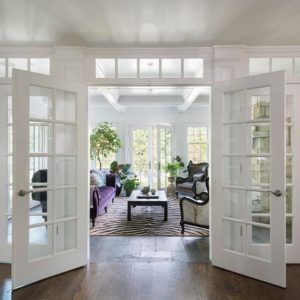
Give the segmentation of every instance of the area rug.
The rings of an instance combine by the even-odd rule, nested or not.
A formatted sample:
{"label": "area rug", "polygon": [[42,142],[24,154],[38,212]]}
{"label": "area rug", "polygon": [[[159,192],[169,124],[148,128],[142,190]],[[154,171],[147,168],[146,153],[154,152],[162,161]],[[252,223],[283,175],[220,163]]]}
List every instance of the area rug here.
{"label": "area rug", "polygon": [[[163,208],[154,206],[150,207],[138,206],[131,209],[131,217],[132,221],[127,221],[127,197],[116,197],[113,204],[112,202],[108,207],[108,212],[98,216],[96,220],[95,227],[90,229],[90,234],[94,236],[181,236],[180,217],[180,208],[178,199],[169,199],[168,208],[168,221],[163,221],[164,213]],[[196,236],[205,237],[209,236],[209,231],[198,227],[186,225],[184,236]]]}

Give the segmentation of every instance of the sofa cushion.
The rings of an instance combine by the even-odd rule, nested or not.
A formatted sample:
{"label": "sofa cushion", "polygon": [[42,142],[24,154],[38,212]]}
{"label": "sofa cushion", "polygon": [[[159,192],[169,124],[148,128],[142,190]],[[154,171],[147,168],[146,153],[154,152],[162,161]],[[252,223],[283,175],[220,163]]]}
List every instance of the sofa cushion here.
{"label": "sofa cushion", "polygon": [[106,173],[105,171],[97,170],[92,170],[90,173],[90,185],[99,186],[97,187],[102,187],[106,186]]}

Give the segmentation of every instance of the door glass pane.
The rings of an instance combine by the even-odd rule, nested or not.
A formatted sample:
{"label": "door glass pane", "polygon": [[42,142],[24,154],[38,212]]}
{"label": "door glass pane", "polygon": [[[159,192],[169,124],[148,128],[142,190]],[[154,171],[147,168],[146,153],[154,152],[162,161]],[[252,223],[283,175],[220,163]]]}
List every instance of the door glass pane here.
{"label": "door glass pane", "polygon": [[13,161],[12,156],[7,156],[7,184],[12,184],[13,180],[12,178],[13,172],[12,167],[13,169],[12,163]]}
{"label": "door glass pane", "polygon": [[140,78],[159,78],[159,59],[140,59]]}
{"label": "door glass pane", "polygon": [[115,78],[115,59],[111,59],[110,58],[106,59],[96,59],[95,64],[96,62],[96,78]]}
{"label": "door glass pane", "polygon": [[272,58],[272,71],[276,71],[285,70],[287,76],[292,76],[292,58]]}
{"label": "door glass pane", "polygon": [[269,192],[251,191],[249,191],[248,194],[248,198],[250,202],[252,214],[269,214],[270,212],[270,196]]}
{"label": "door glass pane", "polygon": [[7,153],[10,154],[12,153],[12,149],[13,141],[12,125],[8,125],[7,128],[7,136],[8,134],[7,139],[8,139],[7,144]]}
{"label": "door glass pane", "polygon": [[286,198],[286,213],[292,213],[293,211],[293,188],[291,187],[287,187],[286,190],[287,193]]}
{"label": "door glass pane", "polygon": [[52,89],[34,86],[30,86],[30,118],[33,119],[43,119],[45,120],[52,119],[53,113],[52,109],[53,107],[53,91]]}
{"label": "door glass pane", "polygon": [[241,223],[225,220],[223,222],[224,242],[224,249],[242,253],[244,252],[243,243],[243,238],[241,233],[243,229],[243,225]]}
{"label": "door glass pane", "polygon": [[243,219],[244,217],[244,211],[245,193],[243,190],[231,189],[224,188],[223,190],[224,194],[223,193],[224,199],[224,216],[227,217],[239,219]]}
{"label": "door glass pane", "polygon": [[55,173],[56,171],[55,177],[56,187],[60,187],[64,186],[75,185],[77,184],[77,168],[76,157],[56,157],[56,166]]}
{"label": "door glass pane", "polygon": [[40,192],[36,192],[32,193],[29,197],[29,224],[44,223],[42,222],[52,221],[53,219],[53,192],[51,191],[42,191]]}
{"label": "door glass pane", "polygon": [[118,77],[121,78],[137,78],[137,59],[118,59]]}
{"label": "door glass pane", "polygon": [[258,120],[268,118],[270,118],[270,88],[268,87],[263,87],[265,88],[252,89],[248,90],[247,93],[247,119],[250,120]]}
{"label": "door glass pane", "polygon": [[270,59],[268,58],[249,58],[249,75],[253,75],[270,72]]}
{"label": "door glass pane", "polygon": [[77,232],[76,228],[77,224],[76,220],[68,220],[70,221],[61,222],[56,224],[57,228],[56,241],[56,253],[57,253],[77,248]]}
{"label": "door glass pane", "polygon": [[167,185],[168,181],[168,174],[164,171],[163,166],[172,161],[172,132],[171,128],[161,128],[159,129],[160,133],[160,150],[159,148],[160,154],[160,166],[161,164],[160,173],[160,177],[161,175],[160,181],[161,185],[160,188],[165,188]]}
{"label": "door glass pane", "polygon": [[292,175],[293,177],[292,170],[292,164],[293,158],[291,156],[287,156],[286,161],[286,183],[292,183]]}
{"label": "door glass pane", "polygon": [[6,77],[6,59],[4,58],[0,58],[0,78],[2,78]]}
{"label": "door glass pane", "polygon": [[56,190],[55,195],[55,216],[56,220],[65,218],[74,217],[76,216],[77,212],[77,192],[76,188],[71,188],[67,189],[62,189]]}
{"label": "door glass pane", "polygon": [[224,140],[223,144],[224,150],[224,154],[242,154],[244,150],[243,143],[241,140],[244,136],[244,130],[243,125],[225,125],[223,126],[224,130]]}
{"label": "door glass pane", "polygon": [[50,59],[48,58],[31,58],[30,61],[30,71],[46,75],[50,75]]}
{"label": "door glass pane", "polygon": [[187,78],[203,78],[203,58],[187,58],[189,59],[184,59],[184,77]]}
{"label": "door glass pane", "polygon": [[29,171],[29,175],[30,185],[32,185],[33,189],[36,188],[48,188],[52,187],[53,169],[53,159],[49,157],[30,157]]}
{"label": "door glass pane", "polygon": [[59,154],[76,154],[77,149],[76,136],[76,127],[75,125],[65,124],[57,124],[55,125],[56,131],[56,153]]}
{"label": "door glass pane", "polygon": [[12,123],[12,96],[8,96],[7,98],[8,104],[8,114],[7,121],[8,123]]}
{"label": "door glass pane", "polygon": [[289,216],[291,217],[286,217],[286,243],[289,244],[293,243],[293,238],[292,233],[293,235],[293,217]]}
{"label": "door glass pane", "polygon": [[52,124],[39,122],[30,122],[29,135],[29,151],[31,154],[36,153],[52,153],[53,145],[52,140],[53,142],[52,131]]}
{"label": "door glass pane", "polygon": [[44,225],[36,227],[30,228],[29,231],[29,261],[33,260],[48,256],[53,254],[52,238],[53,232],[53,225],[49,224],[48,225]]}
{"label": "door glass pane", "polygon": [[72,92],[69,92],[60,90],[56,90],[55,92],[56,100],[56,120],[60,121],[75,122],[76,120],[76,94]]}
{"label": "door glass pane", "polygon": [[244,99],[244,95],[243,91],[236,91],[232,92],[226,93],[224,95],[223,114],[223,118],[224,122],[233,122],[240,121],[244,120],[244,104],[243,106]]}
{"label": "door glass pane", "polygon": [[159,165],[158,158],[158,131],[157,126],[153,126],[152,129],[152,187],[156,189],[158,189],[160,188],[159,183],[159,179],[158,177],[161,170],[158,169],[162,167]]}
{"label": "door glass pane", "polygon": [[8,61],[8,77],[12,77],[12,70],[13,68],[21,70],[23,70],[27,71],[28,69],[28,59],[26,58],[9,58]]}
{"label": "door glass pane", "polygon": [[298,57],[296,58],[295,59],[295,67],[294,76],[296,77],[300,77],[300,58]]}
{"label": "door glass pane", "polygon": [[148,185],[148,177],[149,161],[148,152],[149,138],[149,133],[148,129],[134,129],[132,133],[133,133],[133,170],[137,175],[140,181],[142,186]]}
{"label": "door glass pane", "polygon": [[250,185],[257,186],[255,185],[261,186],[265,186],[265,187],[269,186],[270,182],[270,159],[266,157],[254,157],[250,158]]}
{"label": "door glass pane", "polygon": [[248,130],[250,130],[250,134],[251,138],[248,140],[252,142],[251,143],[250,153],[253,154],[266,154],[270,153],[270,126],[268,125],[262,124],[264,125],[260,125],[256,124],[258,125],[252,125],[248,127]]}
{"label": "door glass pane", "polygon": [[292,153],[292,126],[287,126],[286,129],[286,153]]}
{"label": "door glass pane", "polygon": [[223,157],[223,183],[224,185],[235,186],[240,186],[240,188],[243,184],[243,175],[242,171],[243,165],[243,159],[240,157]]}
{"label": "door glass pane", "polygon": [[181,78],[181,59],[163,59],[161,60],[162,66],[162,78]]}
{"label": "door glass pane", "polygon": [[292,95],[287,95],[286,98],[286,123],[289,124],[293,122],[293,100],[294,96]]}
{"label": "door glass pane", "polygon": [[6,224],[6,231],[7,239],[7,243],[10,244],[12,243],[12,217],[10,214],[8,217],[7,215]]}

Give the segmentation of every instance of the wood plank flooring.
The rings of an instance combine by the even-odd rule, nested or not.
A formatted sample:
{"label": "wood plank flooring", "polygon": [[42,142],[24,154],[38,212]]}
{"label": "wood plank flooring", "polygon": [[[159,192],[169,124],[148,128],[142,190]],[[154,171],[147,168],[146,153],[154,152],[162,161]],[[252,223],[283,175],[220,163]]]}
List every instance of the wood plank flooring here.
{"label": "wood plank flooring", "polygon": [[0,264],[0,299],[61,299],[66,300],[70,299],[129,300],[151,300],[170,299],[174,300],[219,299],[300,299],[300,265],[287,265],[287,288],[283,289],[223,270],[218,268],[212,267],[208,260],[208,238],[154,237],[91,237],[91,255],[90,264],[86,267],[71,271],[39,282],[13,292],[11,296],[10,265]]}

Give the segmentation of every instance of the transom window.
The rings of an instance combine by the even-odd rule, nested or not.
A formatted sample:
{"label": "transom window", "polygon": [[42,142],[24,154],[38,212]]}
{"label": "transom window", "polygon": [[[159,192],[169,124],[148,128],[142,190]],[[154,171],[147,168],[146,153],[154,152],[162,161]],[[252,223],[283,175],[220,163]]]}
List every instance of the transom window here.
{"label": "transom window", "polygon": [[194,163],[207,162],[208,160],[208,127],[206,126],[189,126],[187,129],[187,145],[188,151],[187,155],[188,161],[192,161]]}

